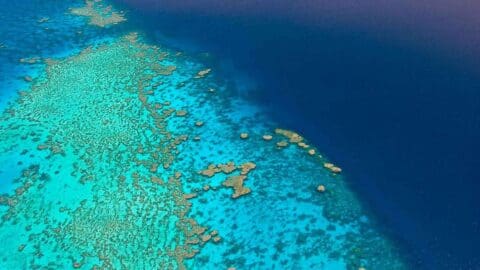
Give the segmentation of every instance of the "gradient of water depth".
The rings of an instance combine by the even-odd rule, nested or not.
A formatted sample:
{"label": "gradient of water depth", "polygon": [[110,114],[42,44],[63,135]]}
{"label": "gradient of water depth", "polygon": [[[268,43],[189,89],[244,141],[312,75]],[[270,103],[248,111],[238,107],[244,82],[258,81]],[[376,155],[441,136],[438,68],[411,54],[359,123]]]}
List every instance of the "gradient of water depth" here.
{"label": "gradient of water depth", "polygon": [[0,181],[0,238],[2,242],[0,268],[94,269],[98,268],[131,269],[475,269],[480,266],[478,251],[479,236],[478,183],[480,119],[480,79],[478,65],[477,4],[464,2],[415,3],[409,1],[392,5],[382,1],[332,3],[323,1],[273,2],[163,1],[113,1],[71,0],[58,3],[47,1],[2,1],[0,35]]}
{"label": "gradient of water depth", "polygon": [[475,1],[406,1],[395,3],[380,1],[353,2],[309,1],[243,2],[196,1],[176,2],[142,1],[135,4],[141,14],[152,14],[145,24],[154,31],[162,28],[163,37],[175,44],[187,44],[197,50],[208,48],[246,72],[259,84],[256,90],[246,94],[257,103],[269,108],[276,119],[304,132],[319,145],[324,145],[328,153],[347,165],[350,182],[359,195],[377,214],[392,233],[416,259],[416,266],[432,269],[474,269],[480,266],[478,250],[480,218],[478,193],[480,160],[477,156],[480,130],[480,55],[478,11],[480,7]]}

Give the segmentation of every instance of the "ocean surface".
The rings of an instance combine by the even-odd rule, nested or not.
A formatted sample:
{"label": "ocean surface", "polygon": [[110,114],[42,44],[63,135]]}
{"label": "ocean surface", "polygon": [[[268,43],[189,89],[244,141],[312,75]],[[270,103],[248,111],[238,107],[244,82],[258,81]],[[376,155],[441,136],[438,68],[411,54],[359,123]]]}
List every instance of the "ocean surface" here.
{"label": "ocean surface", "polygon": [[[389,16],[384,27],[375,28],[375,15],[347,19],[350,12],[336,13],[335,5],[325,5],[330,13],[321,21],[323,9],[302,13],[302,5],[290,10],[286,0],[270,11],[265,3],[249,12],[249,1],[245,5],[212,1],[176,3],[169,1],[53,1],[21,0],[0,2],[0,204],[0,269],[410,269],[480,269],[479,157],[480,113],[480,70],[476,56],[475,19],[462,13],[468,28],[449,17],[441,17],[453,27],[423,35],[428,28],[419,17],[434,23],[437,17],[414,13],[413,17]],[[417,22],[419,31],[400,28],[402,19]],[[454,25],[466,30],[461,35]]]}

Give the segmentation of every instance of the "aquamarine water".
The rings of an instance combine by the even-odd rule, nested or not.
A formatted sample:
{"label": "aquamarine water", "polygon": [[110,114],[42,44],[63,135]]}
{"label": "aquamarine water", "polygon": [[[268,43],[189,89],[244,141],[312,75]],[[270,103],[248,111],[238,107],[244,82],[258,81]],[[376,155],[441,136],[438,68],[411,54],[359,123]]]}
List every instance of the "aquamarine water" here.
{"label": "aquamarine water", "polygon": [[[240,92],[253,85],[224,75],[209,54],[193,55],[163,45],[128,22],[128,11],[106,2],[73,0],[60,2],[40,1],[2,2],[0,36],[2,112],[0,119],[0,189],[3,194],[0,198],[0,269],[7,269],[378,269],[407,269],[406,263],[396,246],[383,232],[349,187],[349,178],[343,176],[347,169],[327,158],[320,145],[310,145],[308,139],[272,120],[262,108],[248,102]],[[11,10],[22,10],[22,14],[13,14]]]}

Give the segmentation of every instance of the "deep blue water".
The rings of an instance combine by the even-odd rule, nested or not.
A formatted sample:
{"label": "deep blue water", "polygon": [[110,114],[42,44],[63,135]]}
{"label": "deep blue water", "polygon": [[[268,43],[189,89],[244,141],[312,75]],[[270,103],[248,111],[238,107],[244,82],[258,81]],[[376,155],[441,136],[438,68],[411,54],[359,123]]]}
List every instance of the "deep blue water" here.
{"label": "deep blue water", "polygon": [[269,108],[277,121],[304,134],[333,159],[344,167],[349,180],[361,199],[374,211],[385,226],[385,230],[404,247],[405,252],[411,257],[415,269],[480,269],[480,197],[476,195],[480,189],[480,161],[478,154],[480,147],[480,76],[477,67],[459,58],[454,58],[455,53],[437,51],[435,46],[418,46],[378,35],[335,25],[308,26],[278,21],[265,17],[257,19],[228,16],[208,17],[184,13],[180,15],[164,13],[146,14],[138,11],[137,23],[150,30],[152,36],[161,29],[163,41],[190,51],[207,51],[220,59],[228,59],[237,68],[242,70],[258,84],[257,90],[245,94],[252,100]]}

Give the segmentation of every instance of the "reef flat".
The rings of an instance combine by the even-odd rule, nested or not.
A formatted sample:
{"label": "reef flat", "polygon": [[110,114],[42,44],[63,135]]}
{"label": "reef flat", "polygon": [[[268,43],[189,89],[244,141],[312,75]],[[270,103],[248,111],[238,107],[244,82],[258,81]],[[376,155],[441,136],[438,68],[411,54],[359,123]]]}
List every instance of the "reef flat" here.
{"label": "reef flat", "polygon": [[[175,137],[165,129],[166,111],[158,112],[148,100],[147,93],[158,77],[170,75],[176,67],[159,65],[165,54],[155,48],[136,43],[136,35],[132,34],[106,46],[86,49],[76,56],[60,60],[47,60],[45,77],[37,78],[30,91],[22,93],[17,106],[8,110],[1,118],[1,129],[2,153],[37,156],[42,162],[38,165],[28,165],[17,180],[19,185],[12,196],[2,197],[2,203],[8,207],[2,217],[3,226],[12,225],[11,231],[27,230],[28,239],[17,239],[21,257],[29,253],[36,254],[29,263],[29,267],[56,267],[63,268],[70,265],[93,267],[95,262],[88,258],[95,257],[102,266],[113,266],[146,267],[145,263],[165,267],[173,264],[181,268],[185,257],[194,255],[194,249],[185,244],[192,236],[185,233],[202,230],[194,221],[185,217],[189,203],[183,198],[179,172],[163,176],[166,181],[162,184],[151,180],[155,177],[163,177],[151,168],[155,162],[168,169],[174,159],[175,147],[185,139],[181,136]],[[60,259],[43,264],[41,254],[50,254],[46,257],[56,258],[56,251],[60,251],[66,261]],[[14,228],[19,224],[30,224],[28,228]],[[53,179],[76,180],[59,183]],[[49,235],[49,241],[43,242],[44,236]],[[63,198],[62,194],[75,196]]]}
{"label": "reef flat", "polygon": [[[0,160],[4,177],[9,176],[5,194],[0,197],[0,240],[4,243],[0,249],[0,267],[7,269],[154,269],[265,269],[406,269],[397,248],[380,231],[350,189],[341,169],[322,156],[317,149],[298,133],[280,128],[263,111],[237,95],[228,78],[220,78],[213,67],[192,56],[147,41],[141,33],[105,35],[105,39],[64,57],[48,58],[22,58],[25,65],[36,64],[41,66],[39,74],[29,76],[28,85],[0,116]],[[89,22],[92,27],[104,26]],[[85,15],[77,10],[74,14]]]}

